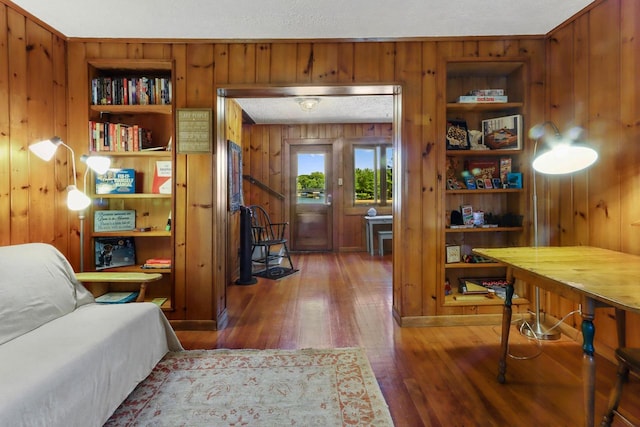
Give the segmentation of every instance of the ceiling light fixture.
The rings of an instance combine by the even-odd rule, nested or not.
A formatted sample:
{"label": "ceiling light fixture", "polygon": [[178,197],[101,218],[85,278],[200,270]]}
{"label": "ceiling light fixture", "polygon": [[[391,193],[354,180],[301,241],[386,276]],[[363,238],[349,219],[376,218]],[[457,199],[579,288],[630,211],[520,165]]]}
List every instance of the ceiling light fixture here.
{"label": "ceiling light fixture", "polygon": [[296,101],[299,105],[302,110],[306,112],[309,112],[315,109],[321,100],[318,98],[296,98]]}

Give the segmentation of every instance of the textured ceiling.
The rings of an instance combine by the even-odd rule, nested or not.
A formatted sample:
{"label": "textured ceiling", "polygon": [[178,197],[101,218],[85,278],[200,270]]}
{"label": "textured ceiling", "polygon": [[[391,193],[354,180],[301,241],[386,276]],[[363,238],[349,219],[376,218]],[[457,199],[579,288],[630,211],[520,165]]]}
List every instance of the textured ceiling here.
{"label": "textured ceiling", "polygon": [[11,0],[16,4],[68,37],[129,38],[279,39],[361,38],[386,38],[499,35],[544,35],[594,0],[335,0],[109,0]]}
{"label": "textured ceiling", "polygon": [[[400,38],[469,36],[544,35],[595,0],[316,0],[109,0],[11,0],[15,4],[69,38],[101,38],[219,39],[223,40],[334,39],[378,40]],[[391,96],[363,96],[323,98],[316,111],[303,112],[292,98],[238,99],[243,107],[256,123],[286,123],[383,122],[391,120]]]}

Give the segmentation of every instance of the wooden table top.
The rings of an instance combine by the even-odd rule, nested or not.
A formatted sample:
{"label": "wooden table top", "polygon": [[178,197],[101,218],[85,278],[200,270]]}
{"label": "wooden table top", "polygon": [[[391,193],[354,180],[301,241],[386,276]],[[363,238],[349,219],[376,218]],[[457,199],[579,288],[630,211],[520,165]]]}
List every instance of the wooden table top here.
{"label": "wooden table top", "polygon": [[114,283],[118,282],[123,283],[146,283],[162,279],[162,274],[158,273],[119,272],[81,272],[76,274],[76,278],[81,282],[110,282]]}
{"label": "wooden table top", "polygon": [[[640,313],[640,256],[600,248],[584,246],[574,246],[570,247],[523,247],[501,248],[475,248],[473,252],[489,258],[525,272],[529,278],[555,282],[570,293],[583,296],[624,310]],[[535,280],[529,284],[536,285]]]}

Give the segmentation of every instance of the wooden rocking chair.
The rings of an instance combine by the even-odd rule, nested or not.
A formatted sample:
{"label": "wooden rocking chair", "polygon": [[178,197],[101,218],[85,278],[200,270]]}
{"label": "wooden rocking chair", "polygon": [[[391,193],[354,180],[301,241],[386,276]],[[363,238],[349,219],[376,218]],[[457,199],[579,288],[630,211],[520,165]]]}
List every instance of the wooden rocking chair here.
{"label": "wooden rocking chair", "polygon": [[268,214],[264,208],[258,205],[253,205],[248,207],[251,213],[252,255],[252,259],[253,263],[265,264],[264,270],[260,271],[267,275],[278,275],[271,273],[273,269],[281,270],[287,267],[282,267],[281,263],[286,259],[288,262],[290,270],[295,270],[288,249],[285,234],[288,223],[272,223]]}

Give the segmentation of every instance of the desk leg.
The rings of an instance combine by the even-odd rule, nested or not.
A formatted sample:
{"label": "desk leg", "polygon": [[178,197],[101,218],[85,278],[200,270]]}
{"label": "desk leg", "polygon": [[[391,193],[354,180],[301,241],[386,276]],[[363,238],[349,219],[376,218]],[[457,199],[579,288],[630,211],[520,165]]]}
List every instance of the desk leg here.
{"label": "desk leg", "polygon": [[499,364],[499,372],[497,377],[498,383],[505,383],[506,379],[505,379],[508,350],[508,345],[510,329],[512,317],[512,300],[514,293],[513,279],[510,279],[506,289],[505,301],[503,310],[501,342],[501,352]]}
{"label": "desk leg", "polygon": [[374,254],[373,232],[373,224],[369,222],[367,222],[367,231],[366,235],[367,239],[367,248],[371,256],[375,255]]}
{"label": "desk leg", "polygon": [[136,302],[144,302],[145,295],[146,289],[146,282],[145,284],[144,282],[140,284],[140,288],[138,298],[137,296]]}
{"label": "desk leg", "polygon": [[595,314],[595,305],[594,301],[587,298],[583,305],[582,311],[583,355],[583,387],[585,414],[585,426],[594,427],[595,385],[595,371],[594,344],[595,328],[593,321]]}

